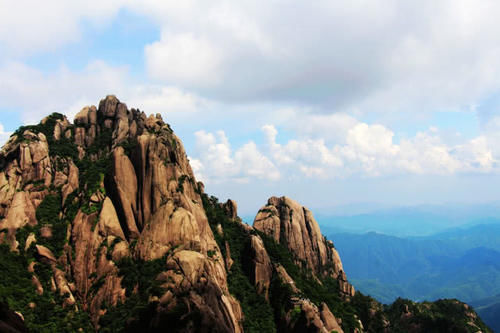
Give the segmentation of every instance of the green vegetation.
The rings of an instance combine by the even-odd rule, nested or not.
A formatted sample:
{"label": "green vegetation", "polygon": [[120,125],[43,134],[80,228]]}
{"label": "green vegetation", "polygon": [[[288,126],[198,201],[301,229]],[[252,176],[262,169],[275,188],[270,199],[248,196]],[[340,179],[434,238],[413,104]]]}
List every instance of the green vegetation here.
{"label": "green vegetation", "polygon": [[[231,257],[234,261],[228,276],[229,291],[240,301],[246,319],[244,323],[245,332],[276,332],[275,322],[279,324],[281,320],[293,306],[290,300],[293,295],[291,288],[285,284],[274,274],[269,290],[270,306],[261,295],[257,294],[252,282],[249,278],[248,269],[244,265],[244,258],[248,256],[250,238],[239,222],[232,221],[225,215],[224,211],[220,206],[217,198],[203,194],[202,197],[205,210],[217,242],[225,257],[225,242],[228,242],[231,250]],[[334,315],[342,319],[343,329],[347,332],[351,332],[358,327],[354,307],[340,299],[337,281],[331,278],[325,278],[319,283],[313,278],[311,272],[296,265],[291,252],[284,246],[275,242],[271,237],[257,231],[273,263],[280,263],[294,280],[298,288],[303,292],[296,296],[308,298],[318,306],[323,302],[327,304]],[[220,223],[224,231],[224,236],[218,234],[215,226]]]}
{"label": "green vegetation", "polygon": [[[276,332],[275,322],[273,316],[273,310],[263,296],[257,294],[255,287],[245,272],[245,268],[243,264],[245,257],[248,257],[249,243],[250,240],[239,222],[232,221],[225,215],[224,211],[220,206],[217,198],[208,196],[203,193],[202,198],[209,222],[217,242],[224,256],[226,256],[225,247],[225,242],[228,242],[230,249],[231,257],[234,261],[228,275],[228,286],[231,293],[240,302],[245,318],[243,324],[245,332]],[[219,235],[215,229],[218,222],[222,225],[224,232],[224,236]]]}
{"label": "green vegetation", "polygon": [[[28,272],[27,267],[29,262],[33,260],[32,255],[33,250],[28,253],[20,255],[11,252],[7,245],[0,245],[0,285],[0,300],[8,304],[12,310],[21,312],[25,318],[25,322],[31,332],[74,332],[81,328],[86,332],[91,332],[92,328],[88,314],[83,311],[75,312],[72,307],[62,308],[63,299],[58,292],[52,292],[50,286],[51,269],[46,264],[40,263],[36,263],[35,270],[44,289],[43,295],[38,295],[31,281],[32,274]],[[35,307],[30,308],[30,304]]]}
{"label": "green vegetation", "polygon": [[[41,122],[37,125],[22,126],[13,134],[17,136],[17,142],[24,141],[23,134],[26,130],[28,130],[36,134],[43,133],[47,139],[49,147],[49,156],[58,156],[64,158],[70,158],[76,161],[77,155],[77,150],[76,146],[72,140],[65,137],[64,133],[61,134],[60,140],[55,140],[53,136],[55,126],[58,120],[63,120],[64,116],[58,113],[54,113],[47,117],[44,123]],[[67,129],[72,130],[72,125]]]}
{"label": "green vegetation", "polygon": [[184,192],[184,183],[188,177],[187,175],[182,175],[178,180],[177,192],[185,193]]}
{"label": "green vegetation", "polygon": [[[416,303],[412,301],[399,298],[385,310],[392,325],[392,329],[397,332],[407,330],[412,324],[420,326],[422,331],[431,333],[436,332],[478,332],[477,328],[468,324],[471,320],[466,314],[471,309],[466,309],[463,303],[452,299],[429,302]],[[488,332],[489,330],[485,324],[479,319],[475,321],[479,328],[482,332]],[[406,308],[411,315],[407,320],[402,319],[402,314],[406,312]]]}
{"label": "green vegetation", "polygon": [[129,138],[119,144],[119,146],[123,147],[126,155],[130,158],[131,157],[133,152],[136,150],[138,143],[137,139],[133,138]]}
{"label": "green vegetation", "polygon": [[[359,292],[356,292],[355,296],[352,298],[351,303],[353,307],[357,310],[357,314],[362,322],[365,330],[369,332],[383,332],[384,328],[384,317],[383,306],[370,296],[366,296]],[[375,309],[377,311],[374,313]]]}
{"label": "green vegetation", "polygon": [[[36,215],[38,223],[34,228],[36,238],[38,243],[47,247],[51,250],[56,257],[61,256],[66,241],[67,225],[72,222],[67,219],[61,219],[59,215],[61,211],[62,203],[61,193],[56,194],[50,194],[46,196],[36,211]],[[49,226],[53,235],[49,238],[42,238],[40,234],[40,229],[44,226]]]}
{"label": "green vegetation", "polygon": [[[124,258],[116,264],[119,270],[119,275],[123,276],[122,285],[126,290],[126,294],[127,298],[126,302],[118,304],[116,307],[109,306],[105,315],[100,318],[101,332],[132,332],[144,329],[148,327],[151,321],[152,317],[156,312],[157,303],[148,301],[151,296],[160,297],[164,292],[156,278],[165,269],[165,265],[167,254],[162,258],[150,261],[145,261],[140,259]],[[174,316],[175,312],[170,314],[166,321],[172,323]],[[137,293],[132,291],[137,290]]]}
{"label": "green vegetation", "polygon": [[[351,332],[359,326],[355,318],[356,310],[350,304],[343,301],[339,296],[338,282],[332,278],[328,277],[321,279],[321,284],[314,278],[309,270],[296,265],[292,254],[285,245],[276,243],[273,238],[268,236],[262,232],[256,231],[262,239],[267,252],[273,262],[281,264],[294,281],[297,287],[303,293],[299,296],[309,299],[319,307],[324,301],[336,317],[342,319],[342,328],[347,332]],[[285,302],[281,302],[277,303],[282,305],[278,312],[275,308],[275,314],[282,314],[288,310],[290,305]],[[282,295],[287,292],[276,289],[280,287],[272,286],[272,290],[278,291],[278,295]]]}
{"label": "green vegetation", "polygon": [[[36,216],[38,224],[32,227],[28,225],[16,231],[16,239],[20,245],[19,247],[22,252],[25,246],[27,237],[30,233],[34,233],[37,243],[46,247],[51,250],[53,254],[57,257],[62,254],[66,241],[67,225],[73,221],[68,218],[60,218],[60,215],[62,203],[61,194],[57,192],[46,196],[36,211]],[[41,231],[42,227],[46,227],[50,228],[52,236],[49,238],[45,238],[41,236]]]}

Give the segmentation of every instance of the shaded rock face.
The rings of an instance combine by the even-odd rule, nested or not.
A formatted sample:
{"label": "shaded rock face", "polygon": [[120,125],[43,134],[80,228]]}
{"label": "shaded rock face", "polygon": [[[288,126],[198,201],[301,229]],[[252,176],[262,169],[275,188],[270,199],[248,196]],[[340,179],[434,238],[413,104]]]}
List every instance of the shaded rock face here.
{"label": "shaded rock face", "polygon": [[[287,312],[285,318],[282,319],[283,331],[290,332],[318,332],[325,333],[335,331],[342,333],[344,332],[340,326],[338,320],[332,313],[326,303],[322,303],[320,307],[315,304],[306,298],[296,296],[291,298],[292,310]],[[275,271],[281,282],[289,286],[291,291],[296,295],[302,294],[302,291],[297,288],[295,282],[290,276],[283,266],[279,265],[275,265]]]}
{"label": "shaded rock face", "polygon": [[299,317],[292,322],[291,317],[291,313],[287,313],[287,323],[288,327],[287,331],[292,332],[309,332],[328,333],[335,331],[338,333],[344,333],[344,332],[337,322],[336,318],[333,315],[326,304],[323,303],[320,308],[310,301],[306,299],[299,299],[294,302],[295,309],[301,311]]}
{"label": "shaded rock face", "polygon": [[237,204],[234,200],[228,199],[226,202],[226,203],[221,204],[222,207],[226,213],[226,214],[230,219],[234,219],[238,218],[237,208]]}
{"label": "shaded rock face", "polygon": [[[164,270],[176,281],[168,283],[169,302],[157,305],[158,315],[180,303],[185,303],[191,311],[200,313],[205,323],[209,322],[221,332],[241,332],[242,313],[238,303],[229,293],[227,287],[227,274],[224,262],[207,220],[200,195],[201,191],[194,176],[181,142],[159,115],[149,116],[135,109],[129,109],[114,96],[107,96],[97,106],[84,107],[76,116],[73,125],[64,116],[50,116],[37,125],[24,128],[13,136],[0,152],[0,243],[6,243],[14,250],[36,247],[39,259],[52,264],[53,284],[64,295],[68,306],[79,307],[90,313],[95,327],[99,327],[99,322],[104,306],[113,306],[125,302],[130,292],[123,285],[118,263],[125,258],[136,260],[152,260],[165,258]],[[54,234],[53,229],[37,209],[49,197],[54,199],[60,210],[53,218],[67,222],[67,232],[59,228],[58,237],[43,237],[38,229],[46,236]],[[66,244],[56,254],[39,242],[51,242],[65,236]],[[34,228],[37,235],[26,239],[20,238],[19,230],[27,226]],[[44,292],[40,284],[37,289]],[[39,280],[35,273],[33,280]],[[232,213],[236,214],[236,204]],[[38,216],[45,220],[37,221]]]}
{"label": "shaded rock face", "polygon": [[264,295],[268,301],[268,293],[272,277],[273,269],[270,258],[265,248],[262,240],[259,236],[255,235],[251,235],[250,238],[251,249],[250,253],[252,262],[252,279],[256,287],[257,292]]}
{"label": "shaded rock face", "polygon": [[308,268],[318,276],[330,276],[338,280],[341,293],[349,297],[354,295],[355,291],[352,285],[348,283],[340,258],[332,242],[325,239],[321,232],[318,224],[310,211],[293,200],[286,197],[271,197],[268,201],[267,205],[261,208],[257,214],[254,221],[254,228],[274,238],[276,242],[286,245],[290,251],[294,253],[296,257],[296,264]]}
{"label": "shaded rock face", "polygon": [[0,303],[0,332],[9,333],[21,333],[28,332],[28,330],[24,323],[24,321],[21,314],[16,313],[10,309],[9,309],[7,305],[3,303]]}

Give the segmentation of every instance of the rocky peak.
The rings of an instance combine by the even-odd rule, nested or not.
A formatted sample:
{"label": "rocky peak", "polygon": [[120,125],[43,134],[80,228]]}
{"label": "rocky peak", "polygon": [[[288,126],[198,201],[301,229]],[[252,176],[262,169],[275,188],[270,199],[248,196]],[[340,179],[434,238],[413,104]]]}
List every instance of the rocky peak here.
{"label": "rocky peak", "polygon": [[[130,109],[114,96],[110,95],[100,101],[99,106],[86,106],[76,115],[73,125],[61,114],[54,114],[42,120],[40,124],[20,128],[0,151],[0,243],[9,244],[12,249],[30,256],[31,247],[35,248],[34,257],[51,267],[52,276],[46,284],[35,274],[33,278],[42,293],[57,289],[65,299],[65,306],[80,306],[91,314],[94,325],[98,327],[104,304],[115,306],[126,301],[134,286],[122,285],[121,266],[124,258],[141,261],[165,260],[158,272],[169,276],[163,287],[171,296],[159,295],[158,299],[164,299],[155,307],[159,317],[155,324],[162,326],[159,314],[184,305],[222,332],[239,332],[241,328],[241,308],[227,290],[227,274],[220,250],[209,226],[200,195],[202,190],[195,178],[181,142],[159,114],[149,116],[136,109]],[[31,231],[30,237],[22,236]],[[184,284],[189,280],[189,288]]]}
{"label": "rocky peak", "polygon": [[238,218],[237,208],[237,204],[234,200],[230,199],[229,199],[225,202],[227,203],[222,203],[220,204],[221,206],[224,210],[226,214],[229,218],[234,220],[234,219]]}
{"label": "rocky peak", "polygon": [[296,263],[301,266],[306,267],[319,276],[330,276],[338,280],[341,293],[347,296],[354,296],[354,288],[347,281],[339,255],[332,242],[328,240],[322,235],[318,224],[309,210],[290,198],[286,197],[271,197],[268,201],[267,205],[261,208],[256,216],[253,224],[254,228],[274,238],[276,242],[286,245],[295,256]]}
{"label": "rocky peak", "polygon": [[[395,304],[386,317],[386,308],[371,298],[354,292],[345,275],[340,258],[333,244],[322,236],[317,223],[309,210],[287,197],[272,197],[256,216],[253,227],[243,223],[237,215],[237,204],[232,199],[222,204],[215,198],[205,194],[203,184],[196,180],[181,142],[160,115],[148,115],[136,109],[130,109],[114,96],[106,96],[97,106],[86,106],[77,114],[73,124],[61,114],[53,114],[43,119],[38,125],[21,127],[0,151],[0,260],[0,278],[7,287],[2,289],[11,310],[20,311],[30,331],[113,331],[234,332],[342,332],[381,331],[389,331],[402,323],[409,327],[422,324],[421,316],[431,304]],[[465,320],[472,323],[471,327],[487,330],[471,309],[464,314],[458,311],[454,322]],[[449,304],[445,303],[435,309],[441,319]]]}

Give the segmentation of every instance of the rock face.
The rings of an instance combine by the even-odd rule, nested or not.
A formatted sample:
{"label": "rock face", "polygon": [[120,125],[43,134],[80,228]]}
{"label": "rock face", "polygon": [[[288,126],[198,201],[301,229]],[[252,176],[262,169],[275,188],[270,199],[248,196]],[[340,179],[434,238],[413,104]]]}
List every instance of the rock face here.
{"label": "rock face", "polygon": [[336,319],[324,302],[321,306],[321,310],[312,302],[306,299],[300,299],[295,301],[295,308],[300,310],[300,316],[292,323],[289,313],[287,318],[289,326],[287,331],[294,332],[313,332],[328,333],[334,331],[338,333],[344,333],[344,332],[337,322]]}
{"label": "rock face", "polygon": [[235,219],[238,217],[237,210],[237,204],[234,200],[228,199],[226,203],[222,204],[221,205],[224,210],[225,211],[227,216],[231,219]]}
{"label": "rock face", "polygon": [[253,274],[252,279],[256,287],[257,292],[264,295],[267,300],[268,298],[268,293],[273,271],[271,261],[266,251],[262,239],[258,236],[252,235],[250,236],[251,242],[251,257],[253,270],[252,271]]}
{"label": "rock face", "polygon": [[348,283],[340,258],[332,242],[325,239],[321,232],[318,224],[309,210],[290,198],[284,197],[279,198],[275,197],[271,197],[268,201],[267,205],[261,208],[257,214],[254,221],[254,228],[274,238],[276,242],[286,245],[290,251],[294,253],[296,257],[296,264],[304,266],[308,268],[318,276],[330,276],[338,280],[340,290],[343,295],[349,297],[354,296],[355,291],[353,286]]}

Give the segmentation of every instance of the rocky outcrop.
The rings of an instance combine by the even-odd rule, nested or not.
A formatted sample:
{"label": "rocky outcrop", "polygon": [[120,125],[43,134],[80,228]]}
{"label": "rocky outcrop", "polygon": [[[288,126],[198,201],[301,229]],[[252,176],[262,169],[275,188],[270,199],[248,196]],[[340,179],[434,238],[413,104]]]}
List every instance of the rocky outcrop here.
{"label": "rocky outcrop", "polygon": [[[327,306],[323,303],[321,306],[321,310],[312,302],[306,299],[298,299],[294,301],[294,310],[293,310],[287,314],[287,332],[308,332],[329,333],[333,331],[340,333],[344,332]],[[293,315],[294,313],[299,313],[295,318]]]}
{"label": "rocky outcrop", "polygon": [[[200,187],[194,176],[182,144],[160,115],[148,116],[136,109],[129,109],[114,96],[107,96],[97,106],[84,107],[76,116],[73,125],[62,114],[46,117],[39,125],[26,127],[15,133],[0,153],[0,242],[8,243],[12,249],[26,251],[35,243],[37,258],[52,267],[52,276],[48,288],[57,290],[64,299],[64,307],[80,304],[84,311],[89,311],[96,329],[105,306],[115,306],[127,300],[127,292],[120,274],[119,262],[126,257],[135,260],[159,260],[166,257],[164,272],[175,280],[168,280],[168,289],[162,299],[171,298],[170,304],[187,303],[192,312],[199,312],[206,323],[210,323],[221,332],[241,332],[242,313],[238,302],[230,295],[227,285],[227,272],[222,255],[209,226],[200,195]],[[61,201],[61,209],[40,227],[37,218],[37,208],[50,194],[52,203],[44,208],[50,211],[58,197]],[[25,226],[32,226],[36,231],[25,238],[17,237]],[[43,293],[44,287],[35,273],[33,280],[39,293]],[[157,308],[159,318],[171,307],[162,305]],[[64,242],[64,231],[59,223],[67,223],[66,244],[53,242]],[[233,201],[228,212],[236,216],[236,205]],[[53,252],[44,244],[51,244],[51,248],[60,250]],[[189,294],[186,298],[177,294]]]}
{"label": "rocky outcrop", "polygon": [[321,320],[324,324],[325,329],[326,328],[327,332],[330,332],[335,331],[339,333],[343,333],[343,331],[339,324],[337,320],[328,307],[325,303],[321,304],[320,312],[320,316]]}
{"label": "rocky outcrop", "polygon": [[325,239],[321,232],[318,224],[309,210],[290,198],[284,197],[279,198],[275,197],[271,197],[268,201],[267,205],[261,208],[257,214],[254,221],[254,228],[274,238],[276,242],[286,245],[291,252],[296,256],[296,264],[306,267],[319,277],[330,276],[338,280],[340,290],[342,294],[349,297],[354,295],[354,288],[347,281],[340,258],[332,242]]}
{"label": "rocky outcrop", "polygon": [[253,275],[251,277],[258,293],[264,295],[267,300],[268,298],[268,294],[273,272],[272,265],[271,261],[264,246],[262,239],[256,235],[251,235],[250,238],[251,249],[252,271]]}
{"label": "rocky outcrop", "polygon": [[233,200],[231,199],[229,199],[225,202],[227,203],[222,203],[220,204],[221,206],[224,210],[226,214],[230,219],[234,219],[238,218],[237,207],[237,203]]}
{"label": "rocky outcrop", "polygon": [[136,239],[139,235],[139,230],[135,218],[137,214],[137,200],[136,196],[138,188],[135,170],[130,159],[126,156],[123,147],[117,147],[113,152],[113,187],[117,194],[115,199],[118,210],[124,218],[126,227],[125,231],[129,238]]}
{"label": "rocky outcrop", "polygon": [[[230,294],[225,294],[220,284],[225,282],[225,270],[218,263],[222,258],[218,257],[214,257],[207,261],[205,256],[198,252],[186,250],[181,250],[173,255],[167,262],[168,271],[160,276],[159,280],[163,282],[163,287],[169,290],[160,300],[160,307],[167,309],[172,309],[181,302],[186,302],[196,309],[195,311],[199,312],[201,316],[202,327],[209,327],[217,332],[243,332],[239,321],[242,316],[242,312],[238,302]],[[190,294],[182,299],[176,299],[172,296],[176,294]],[[201,293],[203,297],[189,292],[195,290]],[[161,326],[161,322],[157,325]]]}

